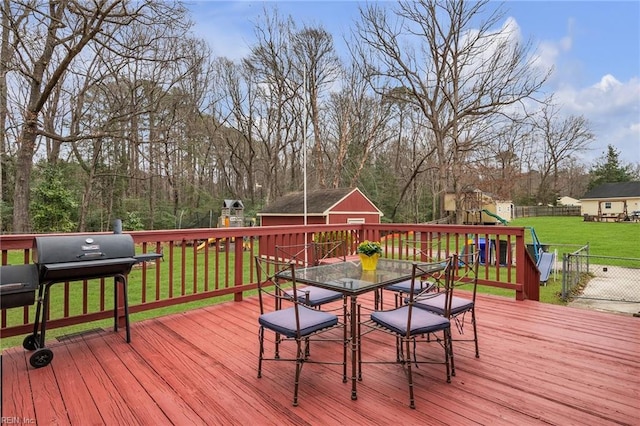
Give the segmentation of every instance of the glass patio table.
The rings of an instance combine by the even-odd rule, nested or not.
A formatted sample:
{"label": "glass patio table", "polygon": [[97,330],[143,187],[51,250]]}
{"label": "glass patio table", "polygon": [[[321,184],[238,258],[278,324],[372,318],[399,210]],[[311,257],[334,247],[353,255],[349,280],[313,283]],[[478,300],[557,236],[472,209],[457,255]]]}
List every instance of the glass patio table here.
{"label": "glass patio table", "polygon": [[[357,382],[359,378],[357,372],[357,357],[360,341],[357,313],[357,296],[396,283],[411,279],[414,262],[399,260],[380,258],[375,271],[362,271],[360,260],[339,262],[304,268],[295,268],[295,274],[296,282],[307,284],[340,292],[350,298],[349,320],[351,343],[352,378],[352,386],[351,399],[357,400]],[[281,278],[290,279],[292,274],[289,269],[277,275]]]}

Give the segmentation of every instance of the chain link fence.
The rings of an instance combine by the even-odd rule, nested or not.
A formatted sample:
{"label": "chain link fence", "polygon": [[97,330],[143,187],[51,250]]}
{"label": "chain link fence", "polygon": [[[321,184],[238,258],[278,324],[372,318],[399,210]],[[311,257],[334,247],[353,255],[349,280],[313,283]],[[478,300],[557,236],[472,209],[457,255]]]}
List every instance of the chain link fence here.
{"label": "chain link fence", "polygon": [[[588,251],[588,245],[572,253],[564,254],[563,263],[562,299],[568,300],[587,299],[636,304],[640,304],[640,259],[592,255]],[[636,306],[640,309],[640,305]]]}
{"label": "chain link fence", "polygon": [[564,301],[575,295],[579,295],[581,289],[588,281],[590,277],[589,272],[589,245],[586,245],[570,253],[563,254],[562,273],[562,292],[561,296]]}

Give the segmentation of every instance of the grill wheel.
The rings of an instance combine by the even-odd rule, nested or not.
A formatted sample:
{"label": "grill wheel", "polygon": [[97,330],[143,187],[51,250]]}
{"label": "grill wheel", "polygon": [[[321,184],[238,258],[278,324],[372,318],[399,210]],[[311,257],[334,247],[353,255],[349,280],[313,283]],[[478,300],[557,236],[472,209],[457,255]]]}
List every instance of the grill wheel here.
{"label": "grill wheel", "polygon": [[35,335],[32,334],[27,336],[26,336],[24,340],[23,341],[23,348],[27,350],[32,351],[38,348],[40,339],[40,335],[39,333]]}
{"label": "grill wheel", "polygon": [[31,355],[30,359],[30,363],[32,367],[37,368],[43,367],[47,365],[52,361],[53,357],[53,353],[50,349],[46,348],[42,348],[37,350]]}

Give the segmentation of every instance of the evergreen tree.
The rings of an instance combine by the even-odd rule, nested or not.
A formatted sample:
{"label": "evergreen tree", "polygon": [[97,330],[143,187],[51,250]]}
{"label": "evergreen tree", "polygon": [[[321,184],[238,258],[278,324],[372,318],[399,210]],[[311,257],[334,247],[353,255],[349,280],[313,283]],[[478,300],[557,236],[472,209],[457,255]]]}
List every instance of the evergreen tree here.
{"label": "evergreen tree", "polygon": [[630,165],[621,165],[619,159],[619,152],[612,145],[608,145],[607,152],[598,160],[596,162],[593,168],[589,171],[590,177],[590,181],[588,187],[590,189],[605,183],[627,182],[633,180],[633,173]]}
{"label": "evergreen tree", "polygon": [[69,187],[68,178],[62,165],[46,164],[40,172],[42,177],[38,180],[33,192],[31,207],[33,228],[35,232],[43,233],[52,232],[71,232],[75,230],[77,224],[74,218],[78,205],[75,195]]}

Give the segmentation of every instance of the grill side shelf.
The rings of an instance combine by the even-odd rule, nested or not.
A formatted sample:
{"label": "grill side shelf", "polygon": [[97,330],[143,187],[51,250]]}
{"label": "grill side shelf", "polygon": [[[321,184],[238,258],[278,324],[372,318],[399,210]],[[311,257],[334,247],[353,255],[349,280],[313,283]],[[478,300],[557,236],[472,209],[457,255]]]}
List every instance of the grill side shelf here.
{"label": "grill side shelf", "polygon": [[105,259],[80,262],[67,262],[48,264],[40,264],[40,279],[43,281],[66,281],[81,280],[108,277],[119,274],[125,275],[129,273],[133,265],[138,262],[132,257],[125,258]]}

